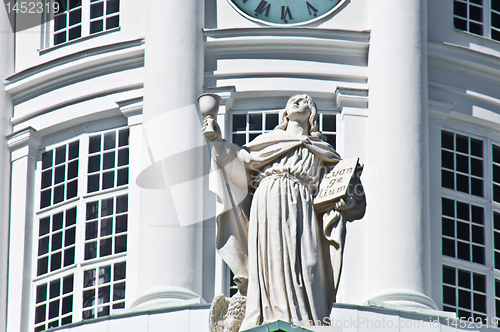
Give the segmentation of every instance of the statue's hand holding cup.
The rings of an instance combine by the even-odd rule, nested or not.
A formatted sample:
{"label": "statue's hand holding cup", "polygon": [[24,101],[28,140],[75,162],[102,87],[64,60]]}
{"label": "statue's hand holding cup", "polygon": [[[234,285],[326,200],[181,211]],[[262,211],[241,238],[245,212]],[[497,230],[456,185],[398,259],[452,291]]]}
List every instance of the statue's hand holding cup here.
{"label": "statue's hand holding cup", "polygon": [[220,136],[220,130],[217,124],[214,119],[217,115],[221,98],[216,94],[206,93],[199,96],[198,99],[199,104],[201,113],[203,115],[204,119],[202,131],[203,135],[210,141],[215,140]]}

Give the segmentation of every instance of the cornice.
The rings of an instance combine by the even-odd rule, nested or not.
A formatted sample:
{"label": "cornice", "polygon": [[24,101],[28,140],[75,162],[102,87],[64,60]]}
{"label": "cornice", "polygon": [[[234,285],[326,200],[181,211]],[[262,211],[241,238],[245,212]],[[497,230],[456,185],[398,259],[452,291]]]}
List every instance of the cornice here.
{"label": "cornice", "polygon": [[342,55],[363,57],[367,57],[368,53],[370,35],[370,31],[356,31],[325,29],[315,29],[303,27],[292,27],[288,28],[274,27],[260,27],[258,28],[214,29],[205,29],[205,54],[234,54],[264,52],[301,52],[332,55]]}
{"label": "cornice", "polygon": [[335,99],[337,108],[341,110],[345,107],[368,108],[368,89],[358,89],[342,87],[338,87],[335,92]]}
{"label": "cornice", "polygon": [[434,67],[450,71],[496,84],[500,84],[500,57],[492,54],[487,54],[461,46],[447,43],[428,42],[428,59],[429,67]]}
{"label": "cornice", "polygon": [[4,81],[6,90],[12,97],[14,104],[18,104],[47,92],[82,81],[108,74],[125,70],[144,66],[144,39],[136,40],[89,49],[50,61],[22,71],[8,77]]}

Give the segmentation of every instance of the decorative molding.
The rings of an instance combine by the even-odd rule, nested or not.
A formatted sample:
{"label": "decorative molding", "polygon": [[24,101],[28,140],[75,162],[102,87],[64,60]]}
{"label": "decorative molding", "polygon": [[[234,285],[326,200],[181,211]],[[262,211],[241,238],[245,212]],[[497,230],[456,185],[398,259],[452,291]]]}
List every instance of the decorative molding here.
{"label": "decorative molding", "polygon": [[412,307],[423,309],[438,310],[436,303],[429,297],[421,293],[412,290],[406,289],[392,289],[390,290],[383,291],[373,296],[367,301],[367,305],[372,306],[381,306],[383,307],[387,305],[391,308],[399,307],[399,308],[408,310],[409,307],[414,308]]}
{"label": "decorative molding", "polygon": [[233,54],[261,52],[303,52],[330,55],[340,55],[355,56],[367,58],[369,45],[370,31],[356,31],[325,29],[314,29],[303,27],[292,27],[288,28],[276,27],[259,27],[254,28],[214,29],[205,29],[205,54]]}
{"label": "decorative molding", "polygon": [[464,75],[496,84],[500,84],[500,57],[490,54],[484,53],[461,46],[444,43],[432,42],[428,42],[428,59],[429,67],[434,67]]}
{"label": "decorative molding", "polygon": [[428,106],[429,114],[436,117],[440,118],[443,120],[448,116],[453,109],[453,108],[456,103],[452,102],[442,101],[437,100],[429,99]]}
{"label": "decorative molding", "polygon": [[143,105],[143,97],[138,97],[140,98],[135,98],[127,100],[116,102],[118,104],[120,112],[128,119],[128,125],[134,125],[142,123]]}
{"label": "decorative molding", "polygon": [[[8,135],[7,136],[7,143],[12,155],[11,162],[24,156],[28,156],[36,159],[36,154],[42,142],[42,138],[33,127],[28,127],[28,128],[17,131]],[[18,151],[26,147],[28,148],[22,153],[14,154]]]}
{"label": "decorative molding", "polygon": [[186,304],[197,304],[206,303],[206,301],[200,296],[194,292],[188,289],[180,287],[168,286],[170,287],[163,287],[154,289],[149,291],[138,298],[133,302],[131,307],[146,307],[150,306],[167,307],[171,304],[174,305],[180,305],[179,301],[183,302]]}
{"label": "decorative molding", "polygon": [[134,41],[121,43],[90,49],[67,56],[59,58],[19,72],[5,79],[4,83],[7,91],[12,97],[14,104],[18,104],[46,93],[72,84],[112,73],[145,66],[144,65],[144,39],[139,39]]}
{"label": "decorative molding", "polygon": [[344,107],[368,108],[368,89],[358,89],[342,87],[338,87],[335,92],[335,100],[337,107],[341,112]]}
{"label": "decorative molding", "polygon": [[[221,101],[220,105],[223,106],[224,110],[226,111],[232,108],[236,92],[236,88],[233,86],[228,86],[226,87],[218,87],[205,89],[204,92],[209,93],[213,93],[218,95],[221,97]],[[222,114],[226,112],[221,113]]]}

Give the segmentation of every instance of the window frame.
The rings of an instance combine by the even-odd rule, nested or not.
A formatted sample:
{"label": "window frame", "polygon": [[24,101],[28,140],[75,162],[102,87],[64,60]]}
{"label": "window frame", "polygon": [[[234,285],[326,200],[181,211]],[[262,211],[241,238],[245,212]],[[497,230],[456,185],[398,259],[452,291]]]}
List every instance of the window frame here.
{"label": "window frame", "polygon": [[[54,40],[55,32],[55,15],[52,10],[43,12],[43,19],[41,27],[41,45],[40,50],[44,50],[58,47],[66,45],[92,37],[101,35],[107,33],[120,30],[121,10],[121,1],[118,2],[118,11],[110,14],[106,14],[107,0],[81,0],[81,20],[79,24],[81,25],[80,37],[69,40],[69,36],[66,34],[66,41],[61,43],[55,44]],[[103,2],[103,15],[99,16],[103,21],[103,27],[102,31],[92,33],[90,32],[91,22],[98,21],[98,18],[91,18],[91,4],[99,2]],[[110,17],[114,17],[118,16],[118,25],[112,28],[106,29],[106,19]],[[45,0],[45,4],[52,4],[55,0]],[[69,32],[69,24],[67,24],[65,28],[57,31],[65,30]],[[61,0],[65,2],[70,0]]]}
{"label": "window frame", "polygon": [[[34,213],[31,284],[30,320],[30,330],[34,331],[39,324],[35,323],[37,287],[44,284],[48,285],[55,280],[73,274],[73,299],[71,315],[73,323],[83,320],[83,279],[84,271],[122,262],[127,263],[127,250],[116,254],[112,251],[110,255],[85,260],[85,246],[86,208],[87,204],[96,201],[100,202],[105,199],[113,198],[113,220],[116,220],[116,198],[127,194],[127,230],[118,234],[127,236],[127,243],[129,238],[130,192],[129,188],[130,182],[130,126],[122,126],[114,128],[85,133],[41,147],[38,152],[35,167],[35,196],[34,200],[35,206]],[[89,149],[89,139],[94,136],[101,135],[101,139],[107,133],[114,132],[116,136],[115,147],[115,167],[111,168],[117,173],[118,167],[118,157],[116,152],[120,149],[119,143],[120,131],[128,130],[128,144],[121,147],[129,149],[128,161],[129,177],[126,184],[95,192],[87,193]],[[42,154],[46,151],[55,150],[59,147],[66,145],[79,140],[78,171],[77,196],[46,207],[40,208],[42,177]],[[62,259],[61,268],[51,272],[49,264],[47,273],[38,276],[37,267],[39,255],[38,248],[40,220],[74,208],[76,208],[74,263],[65,267]],[[111,314],[113,314],[113,292],[111,289],[109,305]],[[116,224],[114,221],[111,238],[115,239],[117,235],[114,228]],[[51,320],[47,315],[43,325],[48,324]],[[101,156],[107,150],[100,149]],[[119,301],[126,303],[127,299],[125,295],[125,299]],[[97,236],[95,241],[99,241],[101,236]],[[123,282],[127,281],[126,273]],[[94,318],[98,318],[96,310]],[[64,243],[61,248],[64,252]],[[60,315],[57,320],[62,320]],[[101,216],[96,220],[102,220]],[[49,303],[48,297],[45,303]]]}
{"label": "window frame", "polygon": [[[442,162],[443,162],[441,152],[448,149],[442,147],[442,132],[445,131],[458,135],[465,136],[470,139],[480,139],[483,143],[483,197],[461,192],[456,189],[451,189],[444,187],[442,181],[440,184],[440,193],[439,197],[440,215],[439,225],[440,233],[440,269],[442,274],[444,265],[445,266],[468,271],[472,273],[478,273],[486,276],[486,316],[488,320],[494,317],[499,318],[496,314],[495,293],[495,280],[500,280],[500,269],[495,268],[494,257],[494,238],[493,215],[494,211],[500,213],[500,203],[493,200],[493,173],[492,169],[493,165],[492,154],[493,144],[500,145],[500,133],[494,131],[480,132],[458,123],[450,123],[440,128],[440,140],[439,149],[441,158],[439,171],[441,180]],[[443,216],[442,207],[442,199],[444,198],[484,207],[484,232],[485,264],[475,263],[472,260],[468,261],[457,258],[450,257],[443,254],[442,240],[443,236],[442,221]],[[440,282],[441,296],[443,308],[447,306],[444,302],[444,274]],[[455,312],[458,316],[458,296],[455,300]],[[472,307],[470,312],[475,312]],[[456,280],[456,285],[458,285],[458,280]],[[471,285],[471,295],[473,292]],[[458,290],[458,286],[454,287]],[[474,303],[472,299],[471,304]]]}
{"label": "window frame", "polygon": [[[453,0],[453,27],[457,30],[469,33],[478,36],[482,36],[495,41],[500,42],[500,26],[494,26],[492,16],[495,14],[500,16],[500,7],[498,11],[492,7],[492,0],[482,0],[481,4],[475,3],[479,0]],[[481,9],[482,22],[470,18],[470,7],[476,7]],[[467,6],[466,11],[466,17],[456,14],[456,5],[458,2]],[[482,28],[481,34],[471,31],[470,24],[480,24]],[[456,19],[466,23],[466,28],[464,29],[457,27]]]}

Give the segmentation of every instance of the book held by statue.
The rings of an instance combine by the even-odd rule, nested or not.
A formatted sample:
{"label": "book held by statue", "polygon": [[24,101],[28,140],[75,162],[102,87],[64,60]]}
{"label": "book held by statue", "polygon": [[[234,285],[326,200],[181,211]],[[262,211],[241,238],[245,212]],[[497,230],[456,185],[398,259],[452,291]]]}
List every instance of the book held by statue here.
{"label": "book held by statue", "polygon": [[359,178],[363,170],[363,166],[359,164],[359,158],[352,158],[354,159],[342,160],[337,163],[332,170],[324,175],[321,181],[315,198],[313,203],[316,213],[321,213],[331,209],[335,201],[345,196],[354,194],[356,189],[356,185],[359,184]]}

